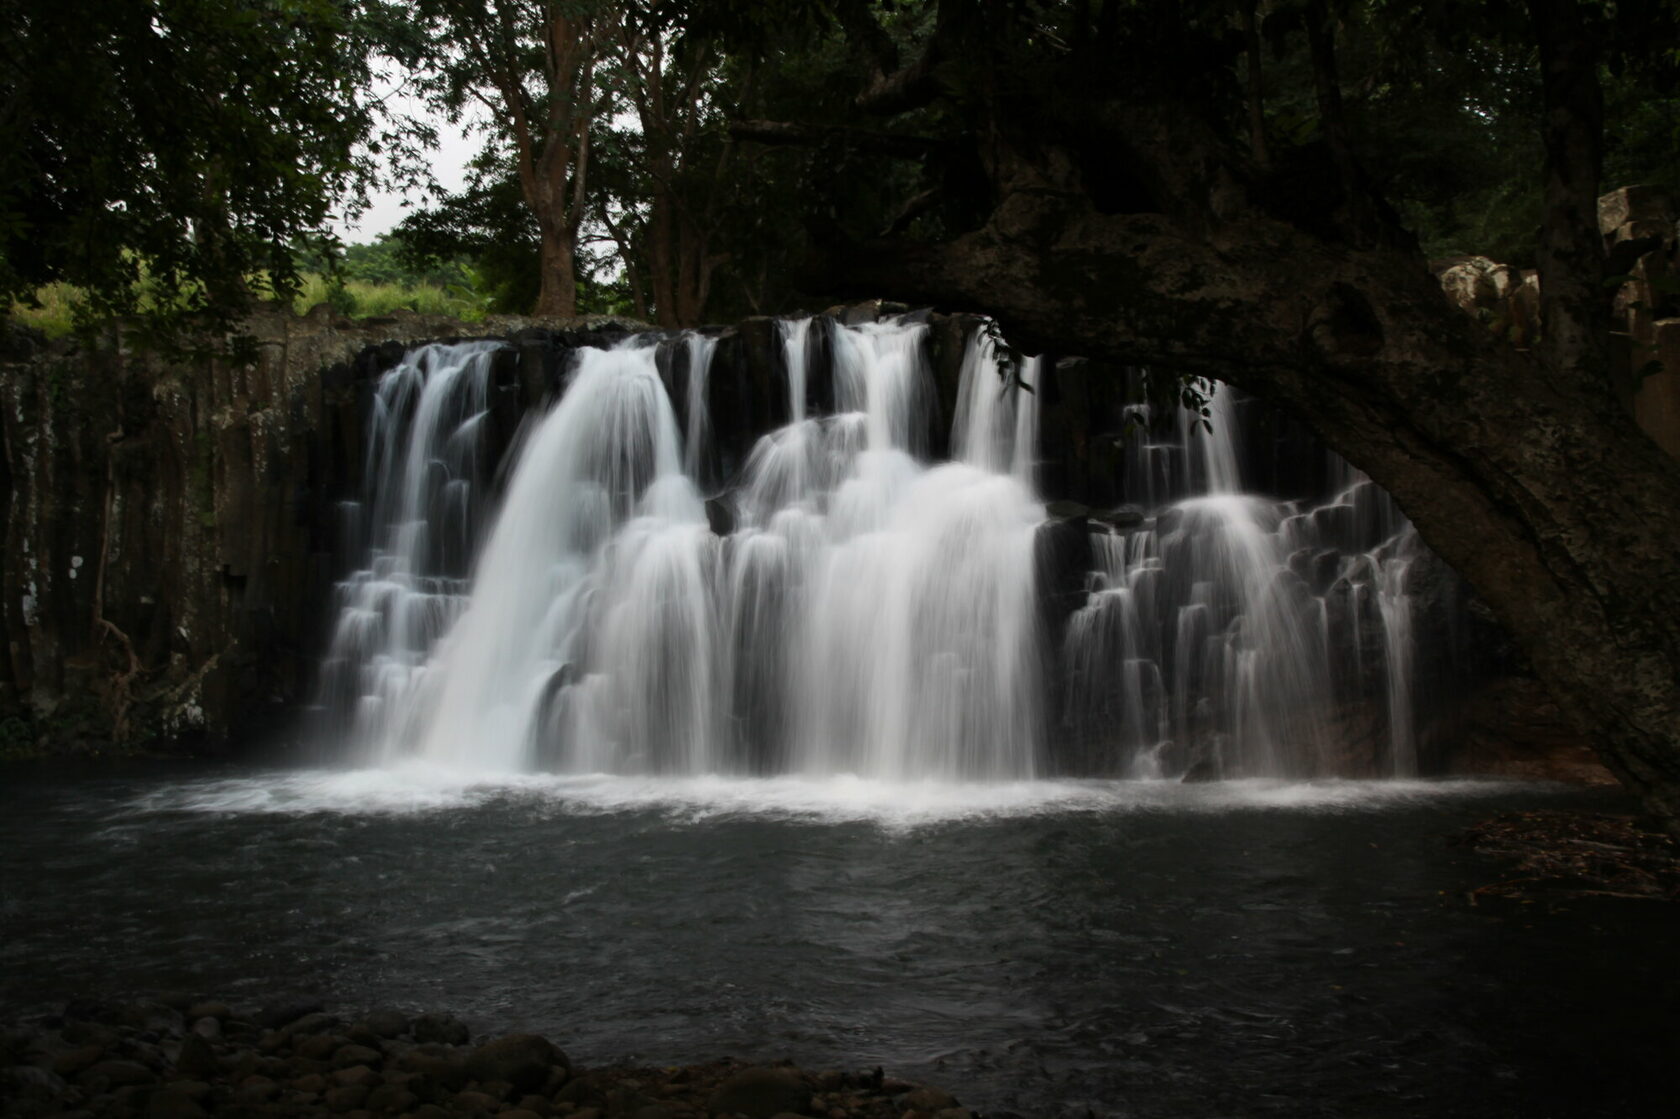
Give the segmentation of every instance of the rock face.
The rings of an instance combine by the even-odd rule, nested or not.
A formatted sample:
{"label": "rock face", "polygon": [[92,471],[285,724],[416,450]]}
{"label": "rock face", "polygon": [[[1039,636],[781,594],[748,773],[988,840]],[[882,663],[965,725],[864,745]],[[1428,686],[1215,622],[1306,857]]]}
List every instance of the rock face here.
{"label": "rock face", "polygon": [[253,343],[234,356],[162,358],[116,330],[87,344],[49,346],[20,333],[0,341],[0,622],[7,644],[0,662],[0,757],[7,756],[258,740],[308,696],[334,574],[337,503],[358,491],[371,384],[415,342],[492,334],[513,339],[515,359],[498,369],[497,419],[510,434],[527,402],[558,384],[562,344],[624,336],[630,328],[616,322],[531,335],[529,320],[495,319],[475,324],[408,313],[350,323],[321,306],[306,316],[264,314],[245,324]]}
{"label": "rock face", "polygon": [[1539,321],[1539,297],[1538,274],[1535,270],[1520,270],[1480,255],[1431,262],[1444,291],[1457,306],[1479,318],[1493,330],[1516,345],[1528,345],[1535,339]]}
{"label": "rock face", "polygon": [[1626,277],[1615,298],[1616,345],[1622,400],[1642,429],[1672,457],[1680,458],[1680,241],[1675,200],[1654,186],[1634,186],[1609,193],[1599,200],[1599,218],[1608,256],[1607,273]]}
{"label": "rock face", "polygon": [[[1606,276],[1620,280],[1614,300],[1612,341],[1618,392],[1622,403],[1643,430],[1672,457],[1680,458],[1680,223],[1680,205],[1660,187],[1637,184],[1604,194],[1598,201],[1598,217],[1606,254]],[[1519,348],[1535,342],[1540,328],[1538,277],[1534,270],[1520,270],[1484,257],[1454,257],[1430,263],[1448,299]]]}
{"label": "rock face", "polygon": [[0,751],[23,754],[42,742],[57,750],[251,733],[305,694],[330,581],[333,504],[359,472],[361,388],[412,339],[460,332],[459,324],[411,315],[351,326],[319,309],[311,316],[266,315],[249,324],[256,343],[248,359],[164,360],[115,332],[85,347],[38,347],[18,337],[0,357],[0,472],[3,476],[0,616],[7,647],[0,661]]}
{"label": "rock face", "polygon": [[1467,774],[1491,774],[1523,780],[1545,780],[1594,785],[1614,785],[1616,781],[1589,746],[1569,728],[1561,712],[1536,680],[1527,675],[1508,675],[1488,681],[1468,696],[1452,721],[1456,749],[1443,757],[1451,772]]}

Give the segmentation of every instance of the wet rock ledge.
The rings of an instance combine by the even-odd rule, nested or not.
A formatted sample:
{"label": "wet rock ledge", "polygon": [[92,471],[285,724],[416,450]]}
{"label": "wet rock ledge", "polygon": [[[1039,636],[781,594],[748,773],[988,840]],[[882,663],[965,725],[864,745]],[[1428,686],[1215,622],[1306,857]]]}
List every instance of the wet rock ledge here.
{"label": "wet rock ledge", "polygon": [[790,1065],[752,1066],[733,1061],[672,1068],[574,1068],[564,1052],[540,1035],[520,1034],[474,1041],[463,1023],[447,1014],[374,1011],[346,1020],[313,1003],[276,1007],[247,1016],[220,1002],[172,999],[129,1004],[70,1003],[61,1014],[14,1025],[0,1033],[0,1114],[12,1116],[144,1117],[148,1119],[197,1119],[211,1115],[249,1117],[343,1116],[347,1119],[496,1117],[500,1119],[698,1119],[742,1116],[755,1119],[979,1119],[941,1089],[886,1078],[881,1071],[808,1073]]}

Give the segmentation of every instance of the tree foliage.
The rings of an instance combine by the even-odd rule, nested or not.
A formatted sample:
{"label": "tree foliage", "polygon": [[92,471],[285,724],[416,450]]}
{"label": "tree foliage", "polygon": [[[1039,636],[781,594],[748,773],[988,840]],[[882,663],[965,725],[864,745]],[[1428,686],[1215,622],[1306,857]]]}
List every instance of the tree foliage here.
{"label": "tree foliage", "polygon": [[[592,130],[606,103],[598,77],[601,60],[621,21],[619,6],[599,0],[421,0],[414,7],[415,22],[425,36],[415,85],[434,106],[459,123],[472,105],[483,109],[489,136],[479,163],[507,168],[518,188],[536,235],[538,258],[536,313],[569,316],[578,310],[577,238],[585,210],[592,154]],[[481,175],[479,185],[486,201],[500,196]]]}
{"label": "tree foliage", "polygon": [[369,47],[385,25],[383,10],[348,0],[15,0],[0,23],[0,307],[25,299],[44,283],[66,282],[81,290],[86,315],[129,314],[144,305],[166,314],[210,312],[224,321],[247,310],[253,298],[297,289],[296,248],[329,241],[332,208],[366,181],[378,119],[369,97]]}
{"label": "tree foliage", "polygon": [[[259,296],[295,290],[297,250],[332,251],[331,217],[381,174],[415,185],[427,127],[381,116],[390,87],[417,94],[461,127],[480,121],[486,143],[470,186],[411,217],[402,240],[415,261],[469,255],[505,310],[630,310],[671,325],[790,306],[797,266],[823,244],[886,232],[933,241],[979,226],[993,203],[990,161],[1012,106],[1064,107],[1121,87],[1165,89],[1250,153],[1278,194],[1323,209],[1325,181],[1357,173],[1364,193],[1393,209],[1430,256],[1481,252],[1525,266],[1535,262],[1541,214],[1541,77],[1529,3],[1503,0],[1192,0],[1171,6],[1110,0],[778,0],[774,4],[722,0],[425,0],[400,6],[377,0],[19,0],[0,28],[0,299],[26,299],[41,285],[62,280],[81,289],[90,316],[152,308],[236,315]],[[1572,1],[1600,57],[1607,181],[1654,181],[1680,191],[1680,97],[1675,90],[1674,5],[1666,0]],[[1116,154],[1086,151],[1092,181],[1128,191]],[[1087,74],[1065,63],[1099,40],[1098,65]],[[798,124],[774,135],[754,123]]]}

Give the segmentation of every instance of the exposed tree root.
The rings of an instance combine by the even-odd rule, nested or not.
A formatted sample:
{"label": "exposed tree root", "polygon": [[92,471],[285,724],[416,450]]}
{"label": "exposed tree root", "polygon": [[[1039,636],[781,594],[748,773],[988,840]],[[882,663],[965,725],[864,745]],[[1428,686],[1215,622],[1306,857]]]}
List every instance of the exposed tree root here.
{"label": "exposed tree root", "polygon": [[128,741],[130,729],[128,715],[135,701],[134,681],[146,671],[130,639],[118,626],[100,616],[96,621],[101,632],[114,638],[125,655],[127,662],[126,668],[112,673],[105,698],[111,714],[111,739],[119,744]]}

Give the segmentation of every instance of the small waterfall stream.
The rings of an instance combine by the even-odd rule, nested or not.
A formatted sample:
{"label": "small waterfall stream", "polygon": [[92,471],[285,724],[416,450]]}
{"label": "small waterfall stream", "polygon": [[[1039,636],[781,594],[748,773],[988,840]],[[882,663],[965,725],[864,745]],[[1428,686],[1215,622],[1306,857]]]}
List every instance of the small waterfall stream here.
{"label": "small waterfall stream", "polygon": [[[379,765],[411,757],[471,770],[687,774],[851,774],[887,780],[1014,780],[1061,772],[1153,777],[1310,776],[1347,772],[1341,715],[1360,701],[1387,709],[1381,769],[1401,776],[1417,772],[1412,604],[1406,573],[1421,545],[1384,493],[1338,461],[1340,487],[1326,502],[1279,501],[1243,491],[1238,397],[1221,388],[1210,401],[1211,433],[1186,414],[1170,430],[1126,444],[1124,510],[1061,527],[1089,544],[1085,596],[1064,622],[1046,621],[1040,536],[1055,524],[1037,492],[1041,391],[1053,371],[1041,358],[1010,359],[984,328],[966,339],[949,433],[950,461],[932,461],[941,420],[924,323],[900,319],[854,326],[805,317],[776,323],[787,406],[781,425],[760,435],[721,495],[701,492],[714,424],[707,410],[718,339],[695,332],[578,349],[557,403],[527,421],[493,521],[486,516],[486,483],[496,466],[481,434],[496,342],[418,348],[380,379],[370,422],[366,495],[345,511],[366,562],[339,585],[339,616],[322,675],[322,706],[344,714],[361,760]],[[680,387],[661,379],[660,346],[682,348]],[[709,514],[707,498],[728,507],[726,524]]]}
{"label": "small waterfall stream", "polygon": [[337,619],[320,676],[321,703],[330,709],[350,711],[356,737],[370,742],[390,738],[392,718],[399,719],[436,643],[452,628],[468,604],[469,582],[487,477],[491,469],[481,431],[487,411],[490,365],[497,343],[464,343],[415,349],[380,379],[371,405],[362,501],[345,503],[341,511],[347,538],[366,563],[337,586]]}
{"label": "small waterfall stream", "polygon": [[[1232,390],[1218,386],[1210,402],[1210,427],[1204,429],[1183,413],[1172,439],[1144,442],[1130,449],[1133,485],[1125,495],[1141,513],[1134,528],[1110,528],[1097,544],[1088,600],[1071,618],[1064,640],[1064,728],[1100,743],[1103,770],[1141,777],[1187,774],[1196,779],[1258,774],[1305,777],[1353,772],[1412,777],[1418,773],[1414,723],[1412,602],[1405,590],[1408,566],[1422,544],[1386,493],[1334,455],[1330,465],[1339,486],[1326,502],[1278,501],[1242,492],[1237,442],[1243,429]],[[1379,762],[1373,766],[1348,764],[1344,713],[1373,690],[1367,668],[1380,670],[1387,726]],[[1375,631],[1381,650],[1372,666],[1366,640]]]}

